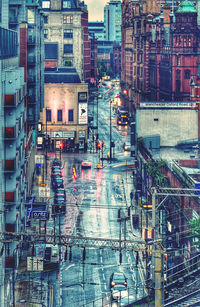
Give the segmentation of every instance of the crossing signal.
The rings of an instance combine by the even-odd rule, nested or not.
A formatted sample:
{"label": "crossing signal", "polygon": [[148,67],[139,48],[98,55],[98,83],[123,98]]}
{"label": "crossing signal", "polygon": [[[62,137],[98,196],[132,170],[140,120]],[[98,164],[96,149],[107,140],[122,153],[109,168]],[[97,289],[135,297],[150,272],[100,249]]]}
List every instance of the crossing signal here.
{"label": "crossing signal", "polygon": [[59,144],[59,148],[62,149],[63,149],[64,144],[62,143],[64,142],[60,142]]}

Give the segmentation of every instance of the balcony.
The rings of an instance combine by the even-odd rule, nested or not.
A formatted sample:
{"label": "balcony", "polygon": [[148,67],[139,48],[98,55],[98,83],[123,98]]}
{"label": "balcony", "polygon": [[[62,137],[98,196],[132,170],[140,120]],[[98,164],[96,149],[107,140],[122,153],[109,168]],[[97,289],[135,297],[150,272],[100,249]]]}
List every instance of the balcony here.
{"label": "balcony", "polygon": [[8,203],[8,205],[11,203],[15,204],[15,192],[7,192],[9,191],[5,192],[5,203]]}
{"label": "balcony", "polygon": [[4,140],[9,140],[9,141],[11,140],[15,140],[16,138],[16,127],[5,127],[4,130]]}
{"label": "balcony", "polygon": [[16,159],[11,159],[13,160],[9,159],[11,160],[5,160],[4,171],[6,173],[11,173],[16,171]]}
{"label": "balcony", "polygon": [[13,94],[5,94],[5,98],[4,107],[7,108],[12,108],[17,107],[17,106],[19,102],[19,92],[17,92]]}
{"label": "balcony", "polygon": [[15,268],[15,256],[6,256],[5,261],[5,268]]}

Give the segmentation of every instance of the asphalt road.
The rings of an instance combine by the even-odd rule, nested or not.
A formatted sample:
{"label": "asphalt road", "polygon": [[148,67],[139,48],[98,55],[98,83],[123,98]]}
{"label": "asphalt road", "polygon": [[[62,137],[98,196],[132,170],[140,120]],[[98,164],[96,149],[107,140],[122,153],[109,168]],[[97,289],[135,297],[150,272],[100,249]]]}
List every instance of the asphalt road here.
{"label": "asphalt road", "polygon": [[[60,217],[60,229],[63,234],[72,234],[83,237],[118,239],[120,238],[134,239],[130,225],[130,220],[120,222],[118,218],[119,208],[121,211],[121,217],[127,216],[127,205],[130,205],[130,192],[133,190],[132,167],[127,166],[132,159],[129,152],[124,152],[122,146],[124,142],[129,142],[130,138],[130,127],[118,127],[116,123],[116,116],[112,110],[111,118],[112,140],[115,144],[113,155],[115,159],[112,163],[105,160],[103,161],[104,167],[101,169],[97,169],[97,165],[101,156],[94,149],[92,141],[92,131],[90,131],[91,144],[91,152],[74,154],[74,153],[62,153],[64,181],[67,195],[67,205],[66,214]],[[128,287],[130,287],[130,300],[134,300],[143,290],[142,286],[136,288],[136,284],[141,283],[142,271],[136,268],[134,252],[122,251],[122,263],[120,263],[120,258],[119,251],[115,251],[110,249],[92,248],[86,248],[85,253],[85,259],[83,256],[83,248],[72,247],[72,259],[69,261],[69,253],[66,261],[63,260],[60,268],[60,272],[54,274],[55,284],[55,291],[54,300],[55,306],[72,307],[81,306],[96,299],[94,307],[97,307],[110,302],[110,275],[115,271],[122,271],[128,279]],[[103,141],[105,145],[103,154],[104,158],[110,150],[110,109],[109,100],[99,99],[98,104],[98,129],[99,139]],[[81,169],[81,161],[88,160],[92,162],[92,168],[85,170]],[[72,167],[76,168],[77,177],[73,177]],[[96,103],[93,109],[91,105],[92,111],[97,110]],[[53,160],[53,154],[48,157]],[[65,253],[61,250],[62,258]],[[94,123],[96,119],[94,115]],[[101,297],[105,297],[104,301]]]}

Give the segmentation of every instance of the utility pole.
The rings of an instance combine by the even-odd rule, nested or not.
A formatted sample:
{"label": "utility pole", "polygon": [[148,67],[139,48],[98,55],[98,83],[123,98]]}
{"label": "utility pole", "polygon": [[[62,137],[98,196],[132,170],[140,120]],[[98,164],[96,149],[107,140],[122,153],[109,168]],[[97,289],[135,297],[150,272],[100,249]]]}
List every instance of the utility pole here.
{"label": "utility pole", "polygon": [[111,104],[112,104],[111,100],[109,101],[110,107],[110,164],[112,160],[112,129],[111,114]]}
{"label": "utility pole", "polygon": [[98,143],[98,91],[97,93],[97,128],[96,139]]}

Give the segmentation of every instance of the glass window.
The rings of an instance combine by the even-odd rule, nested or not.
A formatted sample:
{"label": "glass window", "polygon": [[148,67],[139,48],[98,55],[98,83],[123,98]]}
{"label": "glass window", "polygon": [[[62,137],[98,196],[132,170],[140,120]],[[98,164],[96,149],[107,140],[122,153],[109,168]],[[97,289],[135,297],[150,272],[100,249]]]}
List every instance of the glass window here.
{"label": "glass window", "polygon": [[72,24],[73,22],[73,16],[71,15],[64,15],[63,18],[63,23],[66,24]]}
{"label": "glass window", "polygon": [[57,110],[57,121],[62,122],[62,110]]}
{"label": "glass window", "polygon": [[48,29],[44,29],[44,38],[48,38]]}
{"label": "glass window", "polygon": [[68,67],[72,67],[73,65],[73,60],[68,60],[70,59],[64,61],[64,66]]}
{"label": "glass window", "polygon": [[73,53],[73,45],[71,44],[64,44],[64,53],[67,54],[65,53],[69,54]]}
{"label": "glass window", "polygon": [[47,108],[46,113],[46,120],[47,122],[51,122],[51,110],[48,110]]}
{"label": "glass window", "polygon": [[71,8],[71,1],[69,0],[63,0],[63,8]]}
{"label": "glass window", "polygon": [[44,24],[48,24],[48,16],[46,14],[44,17]]}
{"label": "glass window", "polygon": [[69,29],[65,29],[64,32],[64,38],[73,38],[73,30]]}
{"label": "glass window", "polygon": [[73,110],[71,109],[69,110],[68,111],[68,120],[69,122],[73,122]]}
{"label": "glass window", "polygon": [[190,79],[190,70],[186,70],[185,69],[184,74],[185,79]]}
{"label": "glass window", "polygon": [[50,8],[50,1],[43,1],[42,4],[42,8]]}

